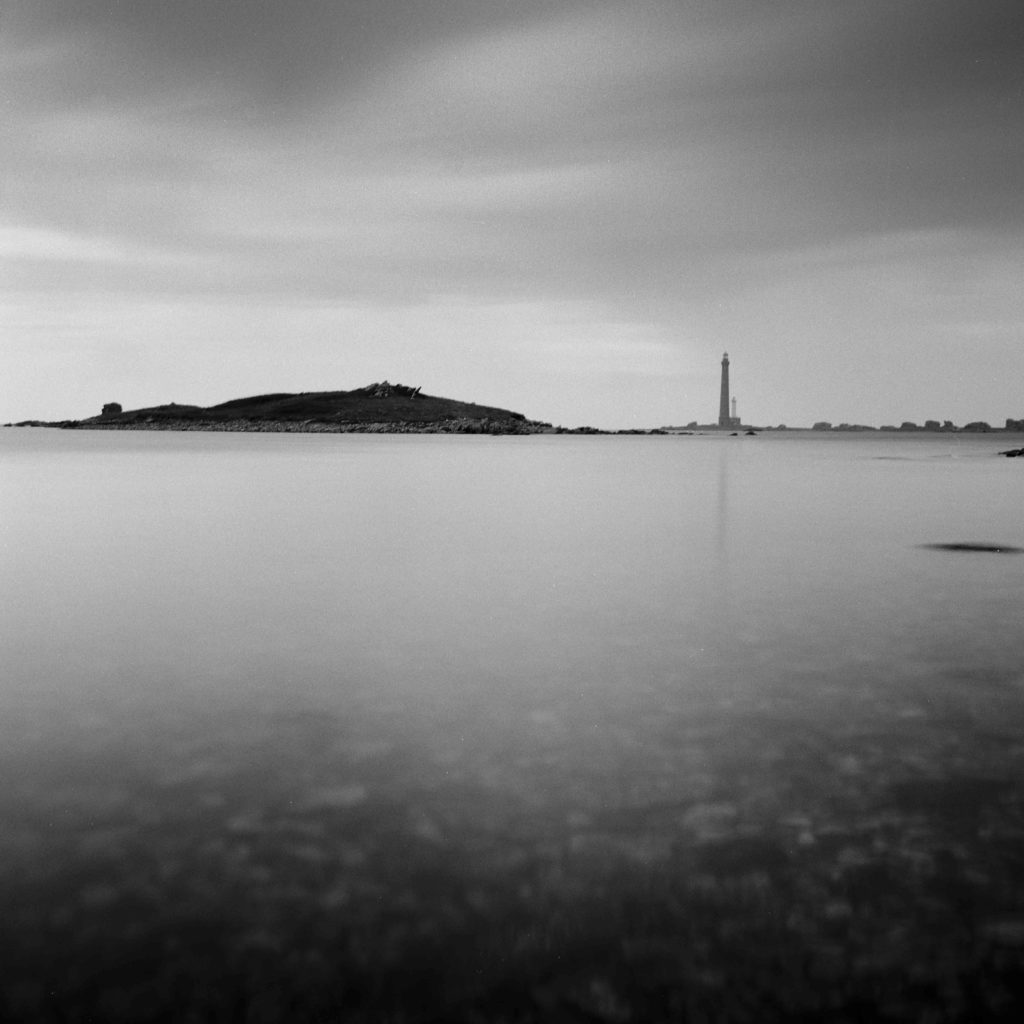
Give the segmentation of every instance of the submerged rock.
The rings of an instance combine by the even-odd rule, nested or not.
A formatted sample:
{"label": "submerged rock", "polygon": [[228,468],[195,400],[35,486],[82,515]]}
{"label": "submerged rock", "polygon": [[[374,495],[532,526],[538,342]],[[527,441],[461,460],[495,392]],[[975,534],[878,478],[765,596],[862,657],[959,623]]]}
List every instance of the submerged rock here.
{"label": "submerged rock", "polygon": [[1018,553],[1024,553],[1024,549],[1008,545],[973,542],[952,542],[948,543],[931,543],[920,546],[927,549],[949,551],[1001,553],[1009,554]]}
{"label": "submerged rock", "polygon": [[360,782],[351,784],[325,787],[317,789],[310,793],[300,802],[298,809],[302,812],[309,812],[337,810],[346,810],[362,804],[367,798],[367,788]]}

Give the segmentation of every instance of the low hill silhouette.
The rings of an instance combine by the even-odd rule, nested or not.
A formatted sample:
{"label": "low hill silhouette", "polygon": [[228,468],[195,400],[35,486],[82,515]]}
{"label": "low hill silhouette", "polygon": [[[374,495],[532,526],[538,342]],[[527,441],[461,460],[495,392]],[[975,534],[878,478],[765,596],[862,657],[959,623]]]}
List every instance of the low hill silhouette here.
{"label": "low hill silhouette", "polygon": [[111,402],[100,416],[61,425],[83,428],[136,429],[333,431],[512,433],[546,432],[552,429],[550,424],[529,420],[519,412],[423,394],[419,388],[384,381],[349,391],[274,393],[233,399],[210,407],[174,403],[126,411]]}

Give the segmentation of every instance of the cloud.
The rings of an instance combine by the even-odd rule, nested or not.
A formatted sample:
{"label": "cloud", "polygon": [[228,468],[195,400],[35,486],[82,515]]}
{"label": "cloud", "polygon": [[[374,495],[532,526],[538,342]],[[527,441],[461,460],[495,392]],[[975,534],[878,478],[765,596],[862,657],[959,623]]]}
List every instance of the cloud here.
{"label": "cloud", "polygon": [[[951,35],[964,24],[939,3],[925,20],[953,71],[944,75],[911,33],[923,19],[887,13],[877,5],[750,5],[594,4],[522,10],[513,21],[504,5],[481,3],[470,16],[463,4],[430,5],[444,13],[432,22],[417,4],[98,3],[14,5],[37,38],[27,114],[15,120],[8,196],[54,223],[187,239],[199,249],[266,230],[265,245],[282,245],[282,267],[293,257],[288,247],[331,236],[353,254],[394,247],[399,265],[406,259],[404,241],[428,241],[438,248],[438,268],[450,273],[453,248],[479,263],[489,234],[536,263],[539,272],[516,282],[517,260],[504,261],[511,289],[564,277],[567,291],[611,285],[617,259],[624,294],[642,288],[645,263],[654,271],[675,251],[678,274],[690,263],[748,249],[785,247],[846,232],[948,223],[962,217],[992,221],[1006,216],[1016,177],[1006,171],[1020,146],[979,110],[998,74],[949,97],[947,80],[964,81]],[[301,105],[274,86],[275,66],[309,89]],[[949,116],[968,145],[949,146]]]}
{"label": "cloud", "polygon": [[413,0],[174,0],[132,0],[128,4],[117,0],[8,0],[4,11],[7,34],[20,46],[49,42],[72,43],[79,54],[75,60],[60,64],[50,82],[49,95],[74,95],[80,100],[143,98],[178,89],[184,81],[237,96],[240,104],[251,103],[253,116],[269,111],[268,123],[280,114],[299,118],[322,99],[360,87],[361,82],[402,61],[432,39],[471,34],[485,26],[532,17],[550,6],[543,0],[521,0],[513,6],[498,0],[444,0],[435,4]]}
{"label": "cloud", "polygon": [[139,255],[127,246],[112,240],[86,237],[56,230],[27,227],[0,226],[0,259],[39,261],[76,262],[115,262],[137,259]]}

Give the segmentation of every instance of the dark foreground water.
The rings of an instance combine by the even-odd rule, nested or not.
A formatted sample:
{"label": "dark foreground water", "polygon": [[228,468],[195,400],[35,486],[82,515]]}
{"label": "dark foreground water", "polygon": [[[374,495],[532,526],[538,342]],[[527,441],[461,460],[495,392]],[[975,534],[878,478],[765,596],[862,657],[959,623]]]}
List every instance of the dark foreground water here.
{"label": "dark foreground water", "polygon": [[0,645],[0,1021],[447,1022],[1018,1021],[1024,995],[1024,554],[941,550],[929,543],[1024,547],[1024,464],[995,455],[1020,437],[394,437],[9,431],[0,431]]}

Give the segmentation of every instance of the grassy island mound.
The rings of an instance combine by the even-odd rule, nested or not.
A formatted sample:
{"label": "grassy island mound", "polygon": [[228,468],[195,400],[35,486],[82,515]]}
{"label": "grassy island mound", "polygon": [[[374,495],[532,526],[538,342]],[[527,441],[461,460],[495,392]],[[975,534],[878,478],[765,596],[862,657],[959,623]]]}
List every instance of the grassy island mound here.
{"label": "grassy island mound", "polygon": [[208,407],[174,404],[125,411],[111,402],[100,416],[61,425],[93,429],[161,429],[184,430],[310,432],[434,432],[515,434],[549,432],[555,429],[550,424],[529,420],[519,412],[423,394],[419,388],[384,381],[350,391],[275,393],[239,398]]}

